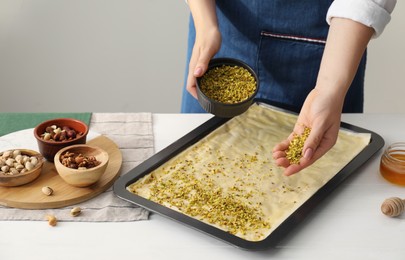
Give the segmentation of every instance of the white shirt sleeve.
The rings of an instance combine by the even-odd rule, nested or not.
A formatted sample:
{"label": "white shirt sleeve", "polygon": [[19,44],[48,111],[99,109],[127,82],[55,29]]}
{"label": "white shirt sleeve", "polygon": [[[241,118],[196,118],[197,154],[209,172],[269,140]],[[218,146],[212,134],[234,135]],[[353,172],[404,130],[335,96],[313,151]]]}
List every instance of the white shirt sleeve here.
{"label": "white shirt sleeve", "polygon": [[375,31],[373,38],[378,37],[383,31],[385,27],[389,22],[391,18],[391,14],[396,4],[396,0],[335,0],[330,7],[328,11],[326,19],[329,25],[333,17],[345,18],[350,19],[363,24],[369,27],[372,27]]}

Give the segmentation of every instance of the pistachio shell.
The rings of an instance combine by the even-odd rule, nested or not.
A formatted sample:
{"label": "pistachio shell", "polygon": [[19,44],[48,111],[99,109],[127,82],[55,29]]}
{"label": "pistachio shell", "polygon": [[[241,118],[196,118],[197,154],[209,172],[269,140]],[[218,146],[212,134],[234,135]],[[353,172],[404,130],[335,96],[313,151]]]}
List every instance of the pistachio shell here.
{"label": "pistachio shell", "polygon": [[8,158],[6,161],[6,165],[10,166],[10,167],[14,166],[14,161],[16,161],[12,158]]}
{"label": "pistachio shell", "polygon": [[79,207],[75,207],[71,209],[70,214],[74,217],[75,217],[81,214],[81,208]]}
{"label": "pistachio shell", "polygon": [[10,157],[12,155],[12,151],[7,151],[3,152],[3,153],[2,157],[6,159]]}
{"label": "pistachio shell", "polygon": [[18,164],[15,168],[19,171],[20,171],[25,168],[25,166],[21,164]]}
{"label": "pistachio shell", "polygon": [[10,168],[10,172],[13,176],[14,175],[21,173],[15,168]]}
{"label": "pistachio shell", "polygon": [[30,162],[26,162],[25,167],[27,170],[32,170],[34,167],[34,165]]}
{"label": "pistachio shell", "polygon": [[24,164],[31,159],[30,158],[30,157],[25,155],[24,154],[23,158],[22,162],[23,160],[22,164]]}
{"label": "pistachio shell", "polygon": [[18,154],[18,155],[14,157],[16,162],[20,164],[23,162],[23,156],[20,154]]}
{"label": "pistachio shell", "polygon": [[45,195],[49,196],[53,194],[53,190],[52,188],[48,186],[44,186],[42,189],[42,191]]}
{"label": "pistachio shell", "polygon": [[13,157],[15,158],[19,155],[21,155],[21,151],[19,150],[13,150],[12,153]]}
{"label": "pistachio shell", "polygon": [[38,163],[38,159],[35,157],[31,157],[30,163],[31,162],[35,167]]}

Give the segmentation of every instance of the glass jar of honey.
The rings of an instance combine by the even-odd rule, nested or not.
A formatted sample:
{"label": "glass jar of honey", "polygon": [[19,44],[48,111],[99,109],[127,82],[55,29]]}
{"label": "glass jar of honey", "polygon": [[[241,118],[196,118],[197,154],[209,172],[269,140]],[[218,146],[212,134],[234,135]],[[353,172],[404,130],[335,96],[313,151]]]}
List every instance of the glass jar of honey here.
{"label": "glass jar of honey", "polygon": [[381,157],[380,166],[380,172],[383,177],[390,182],[396,184],[405,186],[405,142],[399,142],[391,144],[387,147]]}

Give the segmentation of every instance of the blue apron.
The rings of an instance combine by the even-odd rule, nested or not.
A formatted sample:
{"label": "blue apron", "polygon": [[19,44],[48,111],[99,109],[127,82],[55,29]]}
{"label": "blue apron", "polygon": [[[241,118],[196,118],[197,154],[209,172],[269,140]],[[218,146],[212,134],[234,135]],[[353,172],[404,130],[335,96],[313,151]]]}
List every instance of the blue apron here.
{"label": "blue apron", "polygon": [[[322,56],[329,27],[325,20],[326,14],[332,0],[302,0],[298,1],[278,0],[216,0],[218,21],[222,37],[221,48],[215,57],[229,57],[239,59],[250,65],[258,73],[260,88],[256,97],[268,100],[272,103],[296,112],[299,111],[309,93],[315,86]],[[355,77],[345,99],[343,112],[352,113],[363,113],[363,102],[364,92],[363,88],[366,59],[366,54],[364,54]],[[188,93],[184,85],[181,112],[186,113],[198,113],[205,112],[196,100]],[[185,77],[186,82],[188,71],[188,66],[195,38],[195,30],[193,20],[190,16],[187,59]]]}

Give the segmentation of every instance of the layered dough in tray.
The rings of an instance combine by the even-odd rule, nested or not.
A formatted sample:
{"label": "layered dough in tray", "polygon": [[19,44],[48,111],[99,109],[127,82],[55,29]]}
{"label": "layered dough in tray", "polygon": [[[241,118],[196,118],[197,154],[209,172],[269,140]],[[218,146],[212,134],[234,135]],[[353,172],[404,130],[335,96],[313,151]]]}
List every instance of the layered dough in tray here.
{"label": "layered dough in tray", "polygon": [[264,239],[301,205],[343,168],[349,162],[370,143],[370,134],[356,133],[346,130],[340,130],[336,145],[324,156],[311,166],[292,176],[284,176],[282,168],[276,166],[272,157],[272,148],[290,134],[296,121],[296,116],[262,104],[254,104],[245,113],[230,120],[193,145],[176,155],[158,168],[127,187],[129,191],[218,228],[248,241],[259,241]]}

